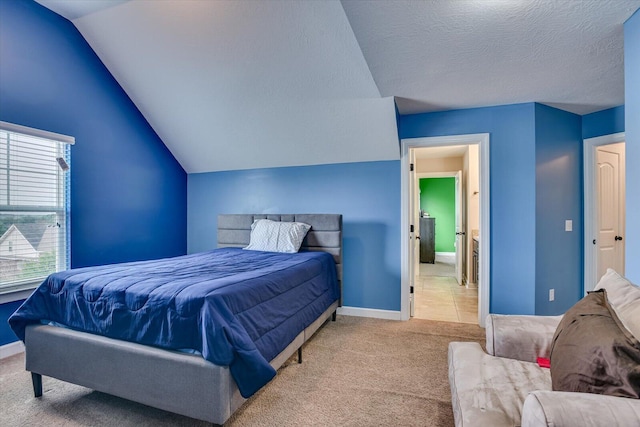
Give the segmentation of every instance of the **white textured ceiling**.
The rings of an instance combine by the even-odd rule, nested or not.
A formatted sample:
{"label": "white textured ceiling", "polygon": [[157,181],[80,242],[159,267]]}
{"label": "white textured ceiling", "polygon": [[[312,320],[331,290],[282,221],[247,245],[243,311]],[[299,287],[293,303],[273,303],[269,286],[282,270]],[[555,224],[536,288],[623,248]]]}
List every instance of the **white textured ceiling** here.
{"label": "white textured ceiling", "polygon": [[375,2],[343,0],[343,5],[381,95],[399,97],[397,103],[401,114],[527,102],[539,102],[579,114],[584,114],[624,104],[623,49],[623,24],[640,6],[640,0],[448,0]]}
{"label": "white textured ceiling", "polygon": [[47,7],[70,20],[94,13],[101,10],[129,1],[130,0],[35,0],[39,3]]}
{"label": "white textured ceiling", "polygon": [[580,114],[624,104],[623,55],[623,22],[640,7],[640,0],[458,0],[392,1],[330,0],[326,1],[90,0],[36,0],[74,23],[187,172],[393,159],[398,157],[392,95],[402,114],[537,101]]}

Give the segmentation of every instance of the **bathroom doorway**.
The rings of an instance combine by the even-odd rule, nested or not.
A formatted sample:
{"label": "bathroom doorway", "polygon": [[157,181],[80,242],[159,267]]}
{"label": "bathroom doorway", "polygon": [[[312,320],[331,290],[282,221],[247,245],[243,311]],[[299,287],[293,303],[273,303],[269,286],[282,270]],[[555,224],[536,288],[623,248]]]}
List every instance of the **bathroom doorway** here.
{"label": "bathroom doorway", "polygon": [[460,145],[447,147],[423,147],[415,149],[416,187],[419,212],[416,233],[416,243],[419,247],[419,261],[415,280],[413,317],[424,319],[478,324],[478,311],[477,280],[472,281],[472,273],[470,252],[471,230],[467,231],[466,224],[474,224],[473,234],[478,236],[478,205],[469,203],[467,195],[478,194],[478,145]]}
{"label": "bathroom doorway", "polygon": [[[489,134],[477,134],[445,137],[403,139],[401,164],[402,174],[402,229],[410,232],[402,235],[402,290],[401,313],[403,319],[408,319],[418,311],[418,316],[423,317],[421,308],[428,308],[432,315],[440,315],[438,320],[461,321],[483,325],[488,312],[490,284],[489,239]],[[423,173],[450,173],[454,175],[459,172],[463,190],[461,190],[462,220],[453,231],[456,239],[456,252],[461,252],[453,261],[461,261],[460,278],[451,273],[451,255],[453,251],[441,253],[438,261],[442,268],[437,271],[421,265],[419,246],[419,221],[429,211],[420,208],[418,174]],[[439,170],[421,170],[420,151],[426,148],[434,149],[427,153],[425,162],[438,165]],[[468,166],[471,156],[476,167],[477,177],[474,186],[468,182],[469,174]],[[476,219],[471,220],[465,210],[475,204],[478,214]],[[416,304],[416,292],[428,290],[423,300],[417,297],[420,308]],[[451,306],[457,312],[443,313],[443,305]],[[474,256],[473,240],[477,243],[475,248],[480,254],[484,250],[484,255]],[[458,315],[456,307],[467,309],[465,314]],[[453,155],[445,155],[446,150],[461,150]],[[457,166],[452,167],[450,158],[456,158]],[[480,239],[480,229],[487,238]],[[479,261],[474,268],[473,260]],[[441,282],[439,287],[434,282]]]}

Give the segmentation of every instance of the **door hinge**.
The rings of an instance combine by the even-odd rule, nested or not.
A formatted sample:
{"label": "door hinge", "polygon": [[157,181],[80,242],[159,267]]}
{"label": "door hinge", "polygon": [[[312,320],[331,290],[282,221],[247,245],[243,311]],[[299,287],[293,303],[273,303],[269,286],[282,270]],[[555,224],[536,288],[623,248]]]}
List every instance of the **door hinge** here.
{"label": "door hinge", "polygon": [[410,286],[410,294],[414,294],[414,286]]}
{"label": "door hinge", "polygon": [[410,171],[414,171],[414,165],[412,162],[410,165]]}
{"label": "door hinge", "polygon": [[414,231],[414,225],[412,225],[414,224],[410,225],[410,232],[413,233]]}

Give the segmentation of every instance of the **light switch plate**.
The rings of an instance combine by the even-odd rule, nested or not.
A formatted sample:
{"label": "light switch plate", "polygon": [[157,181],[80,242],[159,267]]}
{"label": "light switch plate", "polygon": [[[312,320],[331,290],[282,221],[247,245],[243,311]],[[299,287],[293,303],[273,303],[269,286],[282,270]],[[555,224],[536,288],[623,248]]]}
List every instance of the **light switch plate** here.
{"label": "light switch plate", "polygon": [[550,289],[549,292],[549,301],[554,301],[555,297],[555,291],[554,289]]}
{"label": "light switch plate", "polygon": [[572,220],[566,220],[565,223],[565,231],[572,231]]}

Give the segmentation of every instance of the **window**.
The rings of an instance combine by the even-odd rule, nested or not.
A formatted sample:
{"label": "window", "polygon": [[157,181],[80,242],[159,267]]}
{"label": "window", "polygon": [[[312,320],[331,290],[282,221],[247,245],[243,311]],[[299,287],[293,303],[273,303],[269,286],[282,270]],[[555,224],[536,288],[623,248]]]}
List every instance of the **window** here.
{"label": "window", "polygon": [[33,129],[0,121],[0,294],[36,287],[48,274],[69,268],[69,180],[70,146],[75,141],[73,137]]}

